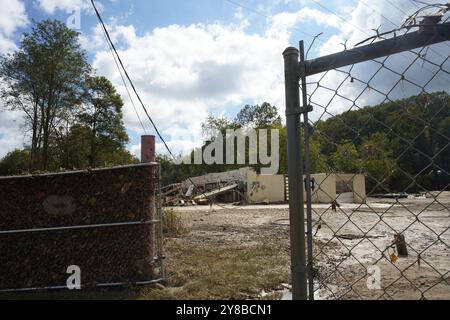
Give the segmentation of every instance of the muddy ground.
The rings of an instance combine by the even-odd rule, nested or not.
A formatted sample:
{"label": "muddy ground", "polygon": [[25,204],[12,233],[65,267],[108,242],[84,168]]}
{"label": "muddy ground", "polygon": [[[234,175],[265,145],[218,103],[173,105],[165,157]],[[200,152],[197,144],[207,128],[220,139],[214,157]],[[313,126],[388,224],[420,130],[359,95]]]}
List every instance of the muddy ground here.
{"label": "muddy ground", "polygon": [[[419,198],[397,200],[385,199],[371,199],[366,205],[344,204],[335,212],[327,205],[314,205],[314,219],[315,295],[317,299],[450,299],[450,209],[450,196],[446,194],[434,199]],[[188,231],[178,239],[168,239],[169,243],[173,241],[191,248],[238,248],[242,250],[261,250],[261,248],[270,248],[267,258],[266,272],[280,272],[280,284],[272,283],[272,287],[257,288],[253,294],[246,293],[249,298],[261,298],[265,297],[280,298],[282,289],[289,285],[289,262],[290,256],[288,206],[254,206],[238,207],[228,205],[221,207],[215,206],[211,211],[209,207],[175,208]],[[408,245],[408,257],[398,257],[393,239],[396,234],[404,234]],[[370,277],[371,272],[378,272],[380,277]],[[270,255],[273,250],[279,253],[278,258]],[[247,296],[236,292],[236,299]]]}

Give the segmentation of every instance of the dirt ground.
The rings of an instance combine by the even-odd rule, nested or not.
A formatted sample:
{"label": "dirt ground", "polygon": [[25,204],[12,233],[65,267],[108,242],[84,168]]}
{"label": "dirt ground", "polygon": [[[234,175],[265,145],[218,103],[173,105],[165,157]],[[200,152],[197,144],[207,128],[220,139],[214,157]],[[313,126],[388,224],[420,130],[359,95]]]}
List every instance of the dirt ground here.
{"label": "dirt ground", "polygon": [[[366,205],[348,205],[335,212],[322,208],[316,208],[314,219],[323,223],[315,239],[319,282],[323,284],[318,291],[318,295],[324,298],[359,299],[450,299],[450,210],[450,195],[446,193],[436,199],[416,198],[397,200],[372,200]],[[381,281],[379,290],[369,290],[367,270],[370,266],[378,267]],[[395,249],[390,247],[395,243],[395,234],[404,234],[408,248],[408,257],[399,257]]]}
{"label": "dirt ground", "polygon": [[[174,294],[161,298],[202,299],[280,299],[284,290],[289,289],[290,274],[289,227],[287,219],[288,215],[288,206],[279,206],[271,207],[265,206],[237,207],[231,205],[215,206],[211,210],[209,206],[186,207],[174,208],[175,212],[181,219],[186,232],[175,238],[166,238],[166,263],[169,286],[178,281],[179,286]],[[154,293],[151,289],[144,298],[154,298]]]}
{"label": "dirt ground", "polygon": [[[450,299],[450,209],[450,194],[447,193],[436,199],[416,198],[398,200],[382,199],[371,199],[366,205],[344,204],[335,212],[327,205],[313,205],[315,273],[315,299]],[[255,250],[268,249],[267,254],[266,272],[280,272],[279,283],[272,283],[268,286],[254,289],[253,293],[237,293],[226,298],[282,298],[283,288],[289,288],[289,211],[287,205],[273,206],[254,206],[236,207],[227,205],[223,207],[214,207],[212,211],[207,207],[175,208],[188,230],[181,238],[167,240],[191,248],[235,248],[239,250]],[[398,257],[395,248],[394,237],[397,233],[405,235],[409,253],[408,257]],[[372,266],[379,267],[379,284],[367,286],[371,279]],[[284,289],[284,298],[289,297],[289,292]],[[278,257],[272,256],[272,252],[278,252]]]}

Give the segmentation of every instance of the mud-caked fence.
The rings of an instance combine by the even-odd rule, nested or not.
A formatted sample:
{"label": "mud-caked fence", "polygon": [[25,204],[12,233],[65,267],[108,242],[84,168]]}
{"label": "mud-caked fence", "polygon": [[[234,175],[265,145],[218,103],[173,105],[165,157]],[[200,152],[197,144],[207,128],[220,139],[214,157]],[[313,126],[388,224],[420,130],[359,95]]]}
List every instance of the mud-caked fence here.
{"label": "mud-caked fence", "polygon": [[[129,166],[49,174],[9,177],[0,177],[0,292],[41,290],[46,289],[68,289],[73,284],[77,285],[76,278],[78,272],[81,288],[109,287],[152,284],[164,280],[162,244],[161,211],[159,197],[159,164],[152,162]],[[152,160],[147,156],[142,160]]]}

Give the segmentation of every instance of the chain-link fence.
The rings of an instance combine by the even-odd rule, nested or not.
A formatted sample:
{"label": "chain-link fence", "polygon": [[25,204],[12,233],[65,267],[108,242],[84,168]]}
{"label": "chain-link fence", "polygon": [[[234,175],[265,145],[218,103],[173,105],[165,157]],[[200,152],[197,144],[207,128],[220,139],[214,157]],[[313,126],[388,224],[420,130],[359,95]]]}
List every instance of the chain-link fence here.
{"label": "chain-link fence", "polygon": [[[291,47],[285,52],[286,70],[287,110],[290,161],[289,168],[291,185],[289,194],[300,194],[299,198],[291,200],[294,297],[314,299],[450,299],[450,192],[450,96],[449,92],[450,78],[450,24],[446,21],[438,23],[425,19],[419,24],[382,35],[378,34],[350,50],[312,60],[306,60],[302,42],[299,51]],[[321,204],[311,204],[317,193],[326,194],[329,200]],[[325,172],[325,177],[311,184],[312,175]],[[336,193],[330,193],[329,182],[335,184]],[[300,80],[300,93],[294,87]],[[306,197],[298,191],[306,188]],[[305,242],[301,235],[305,230],[307,235]],[[304,226],[303,213],[306,220],[306,231]]]}
{"label": "chain-link fence", "polygon": [[47,289],[68,289],[71,284],[82,288],[111,287],[130,285],[145,285],[159,282],[164,280],[162,220],[160,189],[160,166],[154,163],[129,166],[52,174],[0,178],[0,292],[33,291]]}

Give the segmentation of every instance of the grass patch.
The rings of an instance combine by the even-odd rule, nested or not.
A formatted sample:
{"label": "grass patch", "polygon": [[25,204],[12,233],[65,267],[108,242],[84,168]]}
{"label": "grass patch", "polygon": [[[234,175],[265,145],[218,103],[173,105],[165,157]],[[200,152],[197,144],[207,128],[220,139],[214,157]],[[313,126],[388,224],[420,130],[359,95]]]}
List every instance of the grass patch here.
{"label": "grass patch", "polygon": [[167,264],[168,289],[145,289],[141,295],[141,299],[180,299],[184,300],[197,299],[239,299],[258,298],[262,290],[268,292],[279,289],[281,284],[289,282],[289,258],[274,247],[262,245],[254,247],[217,247],[207,246],[201,247],[184,244],[179,241],[171,241],[167,246],[167,250],[170,254]]}
{"label": "grass patch", "polygon": [[185,233],[186,233],[186,228],[185,228],[181,219],[177,213],[172,209],[164,209],[163,212],[164,216],[163,223],[163,231],[165,236],[172,237],[177,237]]}

